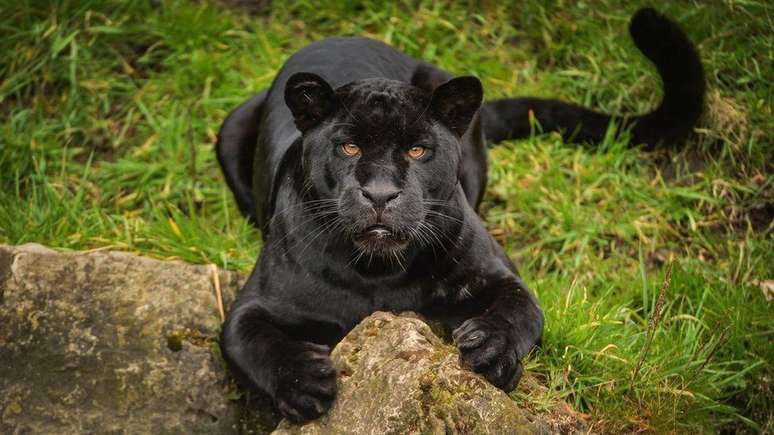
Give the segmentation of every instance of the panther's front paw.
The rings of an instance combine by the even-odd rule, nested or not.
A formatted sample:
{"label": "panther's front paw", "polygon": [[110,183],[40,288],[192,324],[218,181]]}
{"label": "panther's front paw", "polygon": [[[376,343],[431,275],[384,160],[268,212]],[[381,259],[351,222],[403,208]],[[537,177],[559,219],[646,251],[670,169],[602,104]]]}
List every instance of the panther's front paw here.
{"label": "panther's front paw", "polygon": [[336,391],[336,383],[335,370],[329,357],[327,347],[306,342],[302,342],[287,352],[281,362],[277,374],[277,387],[275,395],[276,404],[282,416],[294,422],[302,422],[318,418],[329,409],[335,397]]}
{"label": "panther's front paw", "polygon": [[460,351],[463,364],[469,367],[475,372],[484,375],[489,382],[508,393],[515,388],[521,377],[523,368],[509,329],[510,325],[503,319],[485,317],[481,316],[469,319],[453,331],[453,338]]}

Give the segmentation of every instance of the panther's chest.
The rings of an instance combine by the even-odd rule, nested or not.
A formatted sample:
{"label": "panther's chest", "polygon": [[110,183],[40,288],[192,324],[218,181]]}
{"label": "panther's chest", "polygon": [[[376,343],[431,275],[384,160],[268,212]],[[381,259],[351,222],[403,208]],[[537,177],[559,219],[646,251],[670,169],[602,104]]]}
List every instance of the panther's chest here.
{"label": "panther's chest", "polygon": [[289,263],[286,257],[272,255],[273,251],[265,250],[260,267],[261,280],[260,291],[261,304],[287,325],[299,328],[307,334],[311,331],[329,331],[325,335],[334,338],[344,335],[366,317],[377,311],[399,312],[410,311],[421,312],[430,308],[443,310],[448,303],[453,303],[460,290],[456,282],[452,282],[446,276],[415,273],[400,273],[378,277],[361,274],[348,267],[336,266],[334,261],[323,261],[321,257],[311,257],[322,261],[308,261],[303,264]]}
{"label": "panther's chest", "polygon": [[421,279],[409,280],[398,283],[391,280],[370,280],[366,282],[340,283],[334,288],[329,288],[331,292],[340,292],[342,299],[337,303],[330,304],[327,308],[333,312],[337,312],[347,318],[348,327],[353,327],[364,318],[376,311],[401,312],[408,311],[422,312],[428,309],[437,310],[443,310],[448,305],[460,302],[460,294],[469,295],[467,288],[459,288],[441,277],[426,277]]}
{"label": "panther's chest", "polygon": [[398,281],[387,279],[364,279],[357,277],[331,279],[330,273],[323,276],[310,274],[302,282],[298,282],[293,291],[285,294],[287,303],[306,313],[308,318],[319,318],[334,319],[343,328],[347,330],[354,326],[364,318],[376,311],[400,312],[405,311],[419,311],[427,304],[434,292],[425,281]]}

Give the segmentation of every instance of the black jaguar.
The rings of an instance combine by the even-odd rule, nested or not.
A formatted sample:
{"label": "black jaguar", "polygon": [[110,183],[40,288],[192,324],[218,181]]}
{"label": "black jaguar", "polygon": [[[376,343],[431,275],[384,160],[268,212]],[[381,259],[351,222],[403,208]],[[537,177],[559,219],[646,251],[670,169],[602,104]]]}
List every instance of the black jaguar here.
{"label": "black jaguar", "polygon": [[664,85],[664,99],[654,111],[640,116],[614,117],[560,101],[531,98],[505,99],[482,103],[482,85],[475,77],[458,77],[379,42],[363,38],[330,38],[310,44],[289,58],[270,87],[232,111],[221,127],[216,155],[243,214],[262,230],[264,247],[254,270],[230,310],[219,343],[231,371],[245,387],[268,393],[284,416],[295,421],[314,419],[326,411],[336,396],[336,382],[328,351],[357,323],[374,311],[418,311],[449,326],[464,364],[504,391],[515,389],[522,373],[521,359],[542,339],[543,315],[536,299],[504,252],[486,230],[477,210],[487,182],[487,145],[531,134],[530,111],[544,131],[560,131],[568,141],[599,142],[613,121],[629,131],[632,144],[650,148],[677,143],[690,133],[702,110],[704,91],[703,69],[696,50],[678,25],[651,9],[641,9],[633,18],[629,29],[636,46],[657,66]]}

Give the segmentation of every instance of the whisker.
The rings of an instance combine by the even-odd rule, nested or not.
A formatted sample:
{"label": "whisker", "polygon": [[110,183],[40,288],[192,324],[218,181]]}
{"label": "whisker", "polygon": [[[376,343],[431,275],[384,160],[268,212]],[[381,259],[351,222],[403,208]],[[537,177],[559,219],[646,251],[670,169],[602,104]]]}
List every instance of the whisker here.
{"label": "whisker", "polygon": [[462,219],[442,213],[431,210],[427,210],[424,212],[428,215],[450,220],[459,223],[465,223]]}
{"label": "whisker", "polygon": [[295,226],[288,230],[286,230],[285,235],[281,238],[277,240],[272,242],[270,246],[274,247],[276,246],[301,229],[305,228],[305,225],[315,220],[318,217],[314,215],[310,215],[305,217],[299,222],[297,222]]}
{"label": "whisker", "polygon": [[361,257],[363,257],[366,252],[367,251],[359,246],[356,246],[356,252],[357,254],[347,265],[348,268],[350,265],[357,264]]}
{"label": "whisker", "polygon": [[[306,244],[298,254],[300,257],[310,245],[318,238],[323,234],[336,227],[339,223],[339,217],[325,224],[321,225],[319,230],[315,234]],[[302,241],[309,237],[308,234]]]}

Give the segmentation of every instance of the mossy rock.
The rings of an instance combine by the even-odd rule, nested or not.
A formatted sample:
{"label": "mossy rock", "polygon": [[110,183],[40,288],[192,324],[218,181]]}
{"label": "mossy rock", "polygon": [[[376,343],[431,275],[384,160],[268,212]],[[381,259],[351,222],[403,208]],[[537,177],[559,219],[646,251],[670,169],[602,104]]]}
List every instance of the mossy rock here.
{"label": "mossy rock", "polygon": [[525,434],[548,433],[549,429],[527,410],[522,409],[505,393],[492,386],[484,378],[460,367],[458,350],[440,339],[423,320],[411,313],[400,315],[378,312],[367,318],[351,331],[332,353],[332,358],[338,371],[338,396],[330,412],[318,421],[296,426],[284,420],[273,434],[403,434],[407,433],[450,434]]}

